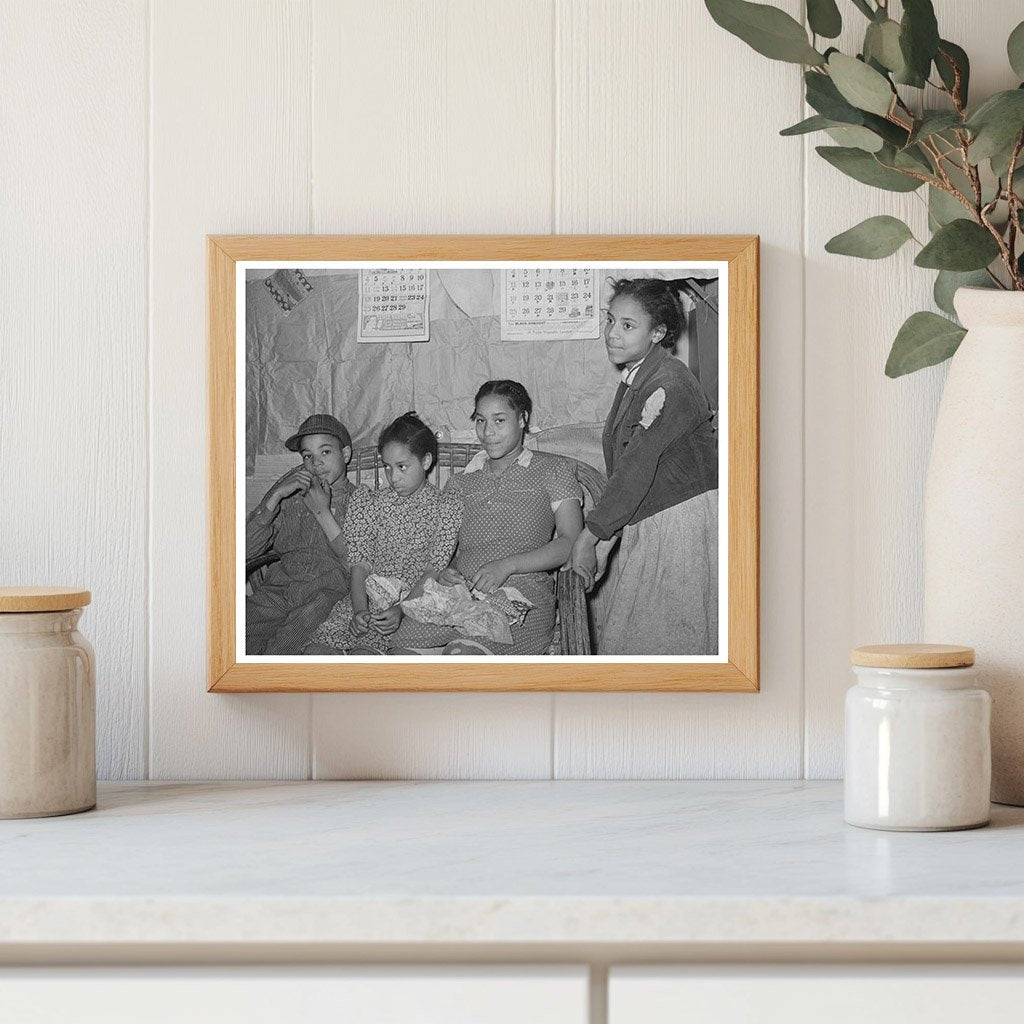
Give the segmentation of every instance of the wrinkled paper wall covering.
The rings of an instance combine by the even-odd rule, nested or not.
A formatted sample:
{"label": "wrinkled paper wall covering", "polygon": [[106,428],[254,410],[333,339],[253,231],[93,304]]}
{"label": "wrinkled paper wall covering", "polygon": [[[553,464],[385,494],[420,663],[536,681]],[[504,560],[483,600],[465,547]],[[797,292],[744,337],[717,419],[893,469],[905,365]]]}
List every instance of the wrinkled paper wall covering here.
{"label": "wrinkled paper wall covering", "polygon": [[[524,383],[534,400],[532,430],[605,420],[619,380],[600,339],[548,342],[501,342],[500,337],[500,283],[498,270],[436,270],[430,276],[430,340],[422,343],[356,343],[357,275],[355,271],[307,272],[314,290],[286,316],[262,282],[266,272],[249,272],[247,284],[246,473],[252,473],[257,455],[281,455],[284,441],[305,417],[315,412],[331,412],[348,425],[355,447],[374,443],[382,428],[399,415],[413,409],[435,430],[447,430],[453,438],[474,436],[470,419],[474,396],[482,381],[508,377]],[[705,317],[692,316],[694,331]],[[688,345],[684,340],[679,354],[686,359]],[[611,270],[608,278],[627,274]]]}

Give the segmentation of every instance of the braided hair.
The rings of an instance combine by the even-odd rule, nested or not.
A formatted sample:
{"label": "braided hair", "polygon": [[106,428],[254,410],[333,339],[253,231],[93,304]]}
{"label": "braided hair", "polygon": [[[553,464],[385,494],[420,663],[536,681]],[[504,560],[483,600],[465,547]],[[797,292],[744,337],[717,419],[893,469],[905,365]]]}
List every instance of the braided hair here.
{"label": "braided hair", "polygon": [[378,442],[378,452],[382,453],[388,443],[398,443],[407,447],[416,457],[421,459],[430,454],[431,460],[427,473],[436,465],[438,457],[438,444],[436,436],[414,411],[410,411],[397,418],[381,432]]}
{"label": "braided hair", "polygon": [[488,380],[479,388],[474,401],[474,416],[476,407],[483,398],[490,396],[497,396],[505,399],[517,414],[524,415],[524,431],[528,431],[530,418],[532,411],[532,400],[525,386],[518,381],[507,379]]}
{"label": "braided hair", "polygon": [[670,351],[674,349],[686,328],[686,316],[682,305],[679,300],[672,282],[656,278],[640,278],[630,279],[624,278],[612,281],[612,300],[621,297],[630,297],[639,303],[649,317],[654,327],[664,326],[665,333],[658,343]]}

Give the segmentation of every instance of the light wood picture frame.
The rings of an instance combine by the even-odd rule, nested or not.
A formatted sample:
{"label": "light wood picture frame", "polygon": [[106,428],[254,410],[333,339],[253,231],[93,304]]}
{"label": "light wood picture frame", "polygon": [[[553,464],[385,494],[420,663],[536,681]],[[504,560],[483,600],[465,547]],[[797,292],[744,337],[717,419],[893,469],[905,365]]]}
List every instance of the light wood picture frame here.
{"label": "light wood picture frame", "polygon": [[[759,238],[738,236],[208,236],[209,414],[209,690],[219,692],[416,691],[757,691],[759,684]],[[245,586],[244,545],[239,539],[244,523],[243,455],[245,447],[246,280],[282,268],[316,268],[325,264],[368,267],[423,266],[432,272],[441,264],[486,264],[496,272],[522,265],[557,266],[571,262],[600,267],[686,265],[719,267],[722,296],[720,350],[725,356],[721,402],[721,558],[724,601],[720,630],[725,642],[714,659],[624,657],[462,658],[261,658],[248,656],[242,635]],[[604,357],[613,395],[616,378],[599,339],[594,339],[595,359]],[[284,312],[296,299],[275,297]],[[386,345],[359,346],[379,353]],[[526,340],[525,346],[552,343]]]}

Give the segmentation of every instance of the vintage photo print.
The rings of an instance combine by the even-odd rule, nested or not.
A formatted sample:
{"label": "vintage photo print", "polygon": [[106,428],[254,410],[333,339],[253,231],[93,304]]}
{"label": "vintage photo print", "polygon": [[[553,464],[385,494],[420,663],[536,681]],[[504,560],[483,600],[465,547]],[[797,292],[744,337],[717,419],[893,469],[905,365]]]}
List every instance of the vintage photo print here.
{"label": "vintage photo print", "polygon": [[728,649],[727,268],[725,261],[542,263],[481,261],[280,263],[245,261],[236,264],[237,412],[236,553],[245,578],[237,593],[236,644],[238,662],[459,658],[643,660],[724,663]]}

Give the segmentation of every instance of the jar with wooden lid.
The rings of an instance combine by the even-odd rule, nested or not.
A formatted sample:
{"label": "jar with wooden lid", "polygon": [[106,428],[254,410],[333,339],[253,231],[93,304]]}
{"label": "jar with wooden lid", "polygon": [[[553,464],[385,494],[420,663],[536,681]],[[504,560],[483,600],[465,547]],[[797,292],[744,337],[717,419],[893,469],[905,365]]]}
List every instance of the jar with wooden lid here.
{"label": "jar with wooden lid", "polygon": [[90,603],[90,592],[72,588],[0,588],[0,818],[22,818],[70,814],[94,808],[96,804],[94,653],[90,645],[76,627],[84,606]]}
{"label": "jar with wooden lid", "polygon": [[850,653],[857,684],[846,695],[844,800],[845,820],[852,825],[883,830],[932,831],[977,828],[990,822],[991,750],[990,741],[990,697],[977,683],[973,648],[949,645],[919,644],[858,647]]}

